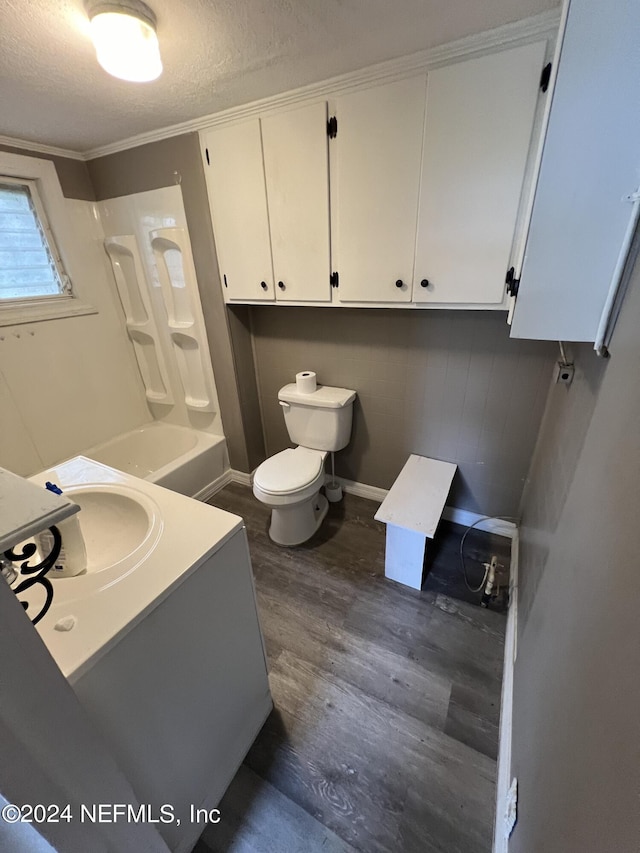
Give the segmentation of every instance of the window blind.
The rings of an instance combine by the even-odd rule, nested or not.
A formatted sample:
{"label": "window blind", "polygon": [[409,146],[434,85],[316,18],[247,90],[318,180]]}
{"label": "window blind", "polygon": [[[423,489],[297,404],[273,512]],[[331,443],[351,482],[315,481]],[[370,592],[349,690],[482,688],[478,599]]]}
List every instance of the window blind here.
{"label": "window blind", "polygon": [[63,291],[62,283],[51,253],[29,186],[17,183],[3,183],[0,177],[0,300],[23,299],[60,295]]}

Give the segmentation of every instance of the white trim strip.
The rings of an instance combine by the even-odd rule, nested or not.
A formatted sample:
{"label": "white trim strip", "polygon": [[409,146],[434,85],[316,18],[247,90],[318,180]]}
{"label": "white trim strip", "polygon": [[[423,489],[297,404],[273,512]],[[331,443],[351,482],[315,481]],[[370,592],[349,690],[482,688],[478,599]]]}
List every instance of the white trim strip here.
{"label": "white trim strip", "polygon": [[214,495],[231,482],[239,483],[246,486],[251,486],[252,482],[251,475],[243,472],[232,469],[228,469],[208,485],[196,493],[193,498],[202,502],[206,502]]}
{"label": "white trim strip", "polygon": [[[640,188],[624,199],[632,205],[631,215],[612,277],[594,342],[594,349],[601,356],[609,345],[621,303],[620,294],[624,295],[626,291],[630,269],[630,252],[640,217]],[[635,256],[632,261],[635,265]],[[618,311],[614,310],[618,305]]]}
{"label": "white trim strip", "polygon": [[464,57],[480,55],[494,50],[556,35],[560,18],[559,10],[553,9],[532,17],[406,56],[369,66],[363,69],[249,103],[156,130],[136,135],[120,141],[86,150],[82,158],[89,160],[186,133],[193,132],[291,106],[316,98],[333,96],[364,86],[401,78],[455,61]]}
{"label": "white trim strip", "polygon": [[[334,478],[342,485],[343,491],[363,498],[382,503],[388,494],[388,490],[381,488],[338,477]],[[330,474],[326,474],[326,482],[332,479]]]}
{"label": "white trim strip", "polygon": [[531,17],[429,49],[367,67],[363,69],[225,110],[129,137],[119,141],[81,151],[68,149],[19,138],[0,135],[0,144],[45,154],[83,161],[87,161],[190,132],[195,132],[211,127],[294,105],[314,98],[332,96],[360,87],[401,78],[464,58],[538,39],[555,37],[560,19],[559,10],[553,9]]}
{"label": "white trim strip", "polygon": [[4,135],[0,135],[0,144],[22,150],[27,149],[34,152],[63,157],[83,161],[89,159],[85,153],[77,151],[39,143],[19,138],[15,138]]}
{"label": "white trim strip", "polygon": [[252,484],[252,474],[250,474],[233,469],[231,469],[231,481],[237,483],[250,487]]}
{"label": "white trim strip", "polygon": [[486,518],[481,514],[466,510],[448,506],[445,506],[443,513],[442,518],[448,521],[464,526],[469,526],[474,525],[476,529],[504,536],[513,539],[517,533],[517,526],[512,522],[506,521],[502,519],[492,518]]}
{"label": "white trim strip", "polygon": [[[422,310],[474,310],[478,308],[478,303],[445,303],[425,302],[421,303],[411,302],[367,302],[353,301],[315,302],[291,300],[285,303],[265,300],[250,300],[228,299],[225,303],[230,306],[241,305],[254,305],[262,307],[282,307],[283,304],[289,307],[300,307],[319,306],[330,308],[365,308],[369,309],[404,308],[421,311]],[[505,296],[501,303],[482,303],[482,311],[508,311],[510,306],[509,300],[514,298]]]}
{"label": "white trim strip", "polygon": [[98,308],[83,302],[77,297],[61,296],[50,297],[50,303],[43,299],[30,301],[22,300],[17,304],[13,304],[8,300],[0,306],[0,327],[21,325],[58,319],[95,314],[99,313]]}
{"label": "white trim strip", "polygon": [[[517,536],[517,527],[514,523],[497,519],[487,519],[482,515],[468,510],[445,506],[441,517],[446,520],[464,526],[469,526],[475,523],[477,529],[503,536],[515,540]],[[389,490],[339,477],[335,477],[345,492],[380,503],[384,500]],[[201,500],[206,500],[230,482],[234,482],[247,486],[252,486],[252,475],[238,470],[230,469],[195,497]],[[328,473],[325,479],[326,483],[332,478]],[[204,498],[200,494],[207,494]]]}
{"label": "white trim strip", "polygon": [[507,621],[505,642],[498,758],[493,853],[508,853],[508,840],[505,836],[505,811],[511,780],[512,727],[514,670],[517,653],[518,576],[519,566],[519,537],[516,530],[511,547],[510,580],[510,603]]}
{"label": "white trim strip", "polygon": [[232,472],[229,468],[225,472],[209,484],[192,496],[196,500],[203,502],[207,501],[215,494],[228,484],[233,481]]}

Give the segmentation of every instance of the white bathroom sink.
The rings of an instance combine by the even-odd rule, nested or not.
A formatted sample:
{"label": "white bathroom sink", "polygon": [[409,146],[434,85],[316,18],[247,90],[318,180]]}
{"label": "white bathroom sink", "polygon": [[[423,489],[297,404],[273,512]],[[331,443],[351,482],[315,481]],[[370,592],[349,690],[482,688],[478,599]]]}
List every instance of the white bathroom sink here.
{"label": "white bathroom sink", "polygon": [[[33,476],[30,480],[44,487],[48,480],[60,486],[64,495],[77,502],[81,509],[76,515],[85,538],[88,564],[85,571],[74,577],[52,577],[53,597],[36,627],[65,676],[73,682],[77,679],[192,573],[243,526],[240,518],[84,457],[79,456]],[[45,605],[46,589],[41,583],[26,590],[18,597],[30,604],[27,613],[32,619]]]}
{"label": "white bathroom sink", "polygon": [[[156,501],[143,491],[123,482],[63,484],[64,495],[79,505],[81,511],[76,514],[85,543],[87,558],[86,569],[73,577],[59,577],[52,569],[46,574],[54,586],[53,603],[69,603],[94,595],[119,582],[141,567],[157,546],[163,527],[162,514]],[[21,597],[29,603],[29,613],[38,612],[45,600],[45,589],[39,584],[25,591]],[[58,479],[53,471],[44,475],[37,475],[31,480]],[[23,571],[12,585],[17,586],[30,575]],[[32,565],[38,559],[37,555],[28,562]]]}
{"label": "white bathroom sink", "polygon": [[[151,546],[150,538],[156,513],[154,506],[147,496],[121,485],[113,486],[104,484],[72,488],[65,491],[65,495],[80,506],[80,512],[77,516],[85,543],[87,555],[87,574],[98,573],[120,565],[126,571],[127,558],[134,557],[138,551],[147,552]],[[74,578],[56,578],[59,582],[76,580]]]}
{"label": "white bathroom sink", "polygon": [[52,570],[47,575],[54,583],[54,601],[60,602],[73,600],[94,594],[122,580],[140,567],[157,545],[163,527],[160,509],[155,501],[141,490],[124,483],[80,483],[63,488],[64,494],[80,506],[80,512],[76,515],[85,541],[87,556],[87,569],[74,577],[56,577]]}

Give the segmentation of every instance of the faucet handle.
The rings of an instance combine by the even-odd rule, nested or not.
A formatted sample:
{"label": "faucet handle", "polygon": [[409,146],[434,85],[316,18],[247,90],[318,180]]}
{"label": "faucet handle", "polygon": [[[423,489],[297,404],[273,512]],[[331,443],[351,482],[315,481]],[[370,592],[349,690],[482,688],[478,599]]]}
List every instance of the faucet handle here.
{"label": "faucet handle", "polygon": [[14,583],[19,573],[13,563],[6,558],[4,554],[0,554],[0,573],[5,579],[10,586]]}

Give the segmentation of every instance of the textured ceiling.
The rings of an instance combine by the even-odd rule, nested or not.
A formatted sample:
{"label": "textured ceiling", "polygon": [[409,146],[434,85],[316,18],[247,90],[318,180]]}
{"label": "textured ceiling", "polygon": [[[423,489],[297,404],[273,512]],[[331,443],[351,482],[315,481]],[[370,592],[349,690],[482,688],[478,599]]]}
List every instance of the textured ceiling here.
{"label": "textured ceiling", "polygon": [[156,82],[141,84],[126,83],[110,77],[98,66],[88,34],[88,23],[81,0],[0,0],[0,134],[82,151],[241,104],[505,24],[555,7],[558,0],[147,0],[157,17],[164,73]]}

